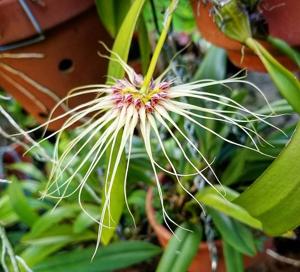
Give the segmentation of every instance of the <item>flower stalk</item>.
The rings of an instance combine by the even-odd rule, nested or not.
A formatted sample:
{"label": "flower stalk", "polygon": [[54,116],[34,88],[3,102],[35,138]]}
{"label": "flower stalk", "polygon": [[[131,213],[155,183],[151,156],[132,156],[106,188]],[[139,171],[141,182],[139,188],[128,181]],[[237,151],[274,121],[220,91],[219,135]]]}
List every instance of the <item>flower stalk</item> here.
{"label": "flower stalk", "polygon": [[166,16],[163,29],[160,36],[156,46],[147,71],[141,90],[142,93],[147,94],[151,80],[152,80],[153,76],[159,57],[161,51],[164,45],[171,24],[173,13],[175,10],[178,3],[178,0],[172,0],[170,5],[167,11],[165,16]]}

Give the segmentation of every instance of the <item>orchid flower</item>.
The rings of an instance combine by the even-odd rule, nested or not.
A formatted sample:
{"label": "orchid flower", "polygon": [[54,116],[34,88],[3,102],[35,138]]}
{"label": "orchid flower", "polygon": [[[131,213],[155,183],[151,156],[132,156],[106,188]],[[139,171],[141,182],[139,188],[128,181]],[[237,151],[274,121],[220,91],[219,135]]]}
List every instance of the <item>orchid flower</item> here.
{"label": "orchid flower", "polygon": [[[267,116],[255,113],[228,97],[213,93],[204,91],[203,87],[236,83],[243,83],[248,84],[259,91],[254,85],[239,78],[234,78],[218,81],[206,80],[177,85],[171,80],[166,80],[161,77],[151,81],[148,87],[144,90],[144,78],[140,75],[136,74],[133,69],[116,57],[127,73],[127,78],[115,80],[114,85],[91,85],[74,89],[61,103],[70,98],[92,93],[97,96],[94,100],[84,103],[49,121],[53,122],[66,116],[70,116],[60,130],[49,135],[45,140],[57,134],[57,139],[53,158],[54,162],[45,196],[59,199],[57,203],[79,191],[79,202],[83,209],[80,199],[82,191],[90,176],[109,149],[110,151],[104,186],[105,194],[105,201],[100,220],[85,212],[102,227],[110,227],[103,224],[104,216],[109,210],[109,203],[114,179],[123,153],[127,150],[127,163],[124,184],[124,190],[126,205],[129,210],[126,198],[126,183],[132,150],[132,143],[136,130],[140,132],[154,175],[161,203],[164,220],[168,226],[168,221],[177,225],[166,212],[163,201],[163,193],[158,175],[158,171],[163,171],[174,176],[183,190],[194,199],[193,195],[180,183],[180,176],[198,175],[210,185],[217,190],[214,184],[209,180],[192,160],[186,150],[186,146],[192,148],[204,162],[207,168],[214,172],[210,162],[206,159],[204,155],[183,129],[176,122],[176,116],[180,116],[195,126],[207,131],[226,142],[261,153],[258,142],[266,142],[251,125],[254,122],[260,122],[277,129],[267,120]],[[186,174],[178,173],[174,163],[168,154],[163,140],[160,133],[161,128],[167,131],[176,144],[188,164],[194,169],[194,173]],[[237,128],[251,141],[252,145],[247,145],[225,138],[219,133],[206,126],[204,120],[208,119],[215,120]],[[80,122],[83,122],[77,129],[77,136],[68,143],[60,155],[59,146],[62,133]],[[152,144],[153,140],[159,144],[162,155],[166,158],[171,170],[165,169],[156,159]],[[190,98],[211,103],[214,107],[197,106],[187,102]],[[85,172],[76,188],[69,192],[69,188],[72,182],[84,168]],[[75,163],[78,158],[82,158],[69,177],[61,181],[65,171]],[[117,150],[117,156],[113,162],[112,158],[112,150]]]}
{"label": "orchid flower", "polygon": [[[237,83],[246,84],[255,89],[266,99],[263,93],[254,85],[238,77],[218,81],[210,80],[201,80],[188,83],[178,84],[175,79],[169,79],[166,72],[154,79],[153,74],[159,53],[166,38],[173,10],[169,9],[164,23],[165,27],[159,39],[146,76],[139,75],[116,54],[112,52],[110,59],[121,64],[126,73],[126,78],[112,79],[112,84],[103,84],[83,86],[72,90],[68,96],[61,100],[52,112],[58,107],[71,98],[88,94],[95,94],[95,99],[68,110],[64,114],[49,119],[49,121],[39,127],[43,127],[62,118],[68,117],[63,126],[57,131],[44,138],[43,141],[56,135],[56,142],[52,159],[53,165],[47,187],[44,196],[58,199],[58,204],[61,200],[78,192],[79,203],[86,214],[93,220],[99,224],[97,247],[98,247],[103,227],[110,228],[111,226],[103,224],[105,216],[109,211],[112,188],[122,155],[126,151],[127,158],[124,182],[124,193],[126,205],[132,217],[126,198],[126,182],[131,158],[133,137],[138,132],[144,143],[146,155],[149,159],[158,191],[164,220],[168,227],[170,222],[178,226],[167,213],[164,206],[163,193],[159,178],[158,172],[162,171],[174,176],[177,182],[190,197],[195,198],[180,181],[180,177],[198,175],[209,185],[218,190],[214,183],[207,178],[203,170],[208,169],[214,174],[216,181],[219,181],[213,170],[212,163],[208,161],[203,153],[186,132],[176,121],[179,116],[194,126],[210,133],[228,143],[261,153],[259,146],[260,142],[268,143],[256,131],[252,123],[259,122],[271,127],[278,129],[268,121],[268,116],[253,112],[229,97],[215,93],[205,91],[204,87],[221,85],[227,90],[228,84]],[[99,164],[107,152],[108,156],[107,169],[103,188],[105,196],[100,219],[95,218],[86,211],[81,202],[81,193],[91,174]],[[166,131],[194,172],[185,174],[179,172],[167,151],[160,130]],[[214,120],[239,129],[252,144],[247,145],[226,138],[206,125],[205,120]],[[76,136],[64,146],[63,152],[59,150],[63,132],[77,125]],[[164,168],[157,159],[153,146],[153,140],[160,146],[161,154],[168,161],[169,169]],[[199,168],[191,158],[186,148],[187,146],[193,150],[204,163],[204,168]],[[79,183],[75,188],[71,186],[73,180],[83,173]],[[75,164],[71,174],[66,178],[64,173]],[[192,99],[202,102],[198,104],[188,103]],[[174,10],[177,1],[172,1]],[[113,159],[113,150],[116,155]]]}

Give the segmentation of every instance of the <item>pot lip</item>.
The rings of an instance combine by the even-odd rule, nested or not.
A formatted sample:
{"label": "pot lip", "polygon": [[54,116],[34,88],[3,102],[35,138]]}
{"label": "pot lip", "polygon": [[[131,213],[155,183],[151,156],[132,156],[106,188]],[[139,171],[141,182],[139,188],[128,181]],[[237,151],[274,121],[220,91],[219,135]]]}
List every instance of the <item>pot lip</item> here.
{"label": "pot lip", "polygon": [[[217,25],[213,21],[212,17],[209,13],[208,17],[207,15],[211,6],[210,2],[206,4],[202,3],[199,7],[196,0],[190,0],[194,11],[195,19],[198,23],[197,23],[200,33],[204,32],[203,37],[211,43],[230,51],[240,51],[244,50],[247,54],[253,54],[251,50],[245,45],[239,42],[228,37],[218,29]],[[273,54],[277,55],[282,56],[283,54],[271,45],[267,40],[263,39],[256,39]],[[294,43],[290,43],[291,46],[296,48],[300,46],[300,44]],[[203,15],[198,14],[198,9],[206,14]],[[211,31],[203,31],[204,27]],[[215,35],[208,34],[214,31]]]}
{"label": "pot lip", "polygon": [[[27,14],[24,9],[17,0],[2,0],[0,3],[0,19],[4,32],[0,40],[0,45],[5,45],[20,41],[40,34],[34,26],[30,19],[36,21],[42,32],[56,26],[77,16],[95,5],[93,0],[60,0],[58,9],[56,0],[47,0],[44,6],[32,1],[25,2],[30,14],[31,18]],[[7,16],[7,14],[13,14],[13,16]]]}
{"label": "pot lip", "polygon": [[[153,193],[153,188],[149,187],[147,191],[146,198],[146,212],[148,220],[151,226],[154,230],[157,236],[159,236],[168,241],[171,239],[172,235],[170,231],[162,225],[158,223],[155,217],[155,211],[152,205]],[[209,248],[208,243],[203,241],[200,242],[199,249],[202,250],[208,250]],[[217,246],[221,246],[222,245],[222,241],[220,240],[216,240],[215,242]]]}

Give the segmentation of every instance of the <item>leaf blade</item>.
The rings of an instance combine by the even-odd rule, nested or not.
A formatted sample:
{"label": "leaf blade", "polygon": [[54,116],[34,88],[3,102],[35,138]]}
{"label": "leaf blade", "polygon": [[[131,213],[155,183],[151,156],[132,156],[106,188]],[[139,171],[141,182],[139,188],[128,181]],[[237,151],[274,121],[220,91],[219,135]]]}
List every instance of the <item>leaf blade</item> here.
{"label": "leaf blade", "polygon": [[266,232],[271,235],[279,235],[299,225],[300,223],[299,213],[300,207],[300,169],[299,165],[300,157],[300,123],[299,123],[295,133],[290,142],[277,158],[257,180],[243,193],[233,202],[239,205],[246,209],[250,214],[261,221]]}

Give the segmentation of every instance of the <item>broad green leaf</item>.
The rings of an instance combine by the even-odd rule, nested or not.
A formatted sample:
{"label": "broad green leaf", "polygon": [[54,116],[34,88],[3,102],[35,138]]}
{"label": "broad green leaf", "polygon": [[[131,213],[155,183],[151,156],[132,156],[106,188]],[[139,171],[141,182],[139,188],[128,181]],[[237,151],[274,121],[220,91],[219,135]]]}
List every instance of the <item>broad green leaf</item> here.
{"label": "broad green leaf", "polygon": [[296,131],[290,142],[278,157],[262,175],[243,193],[233,202],[238,205],[239,205],[245,209],[254,217],[261,221],[266,232],[271,235],[279,235],[298,226],[300,223],[299,211],[300,213],[300,124],[298,124]]}
{"label": "broad green leaf", "polygon": [[[127,62],[130,47],[133,34],[141,11],[144,4],[145,0],[135,0],[129,10],[121,26],[117,35],[113,46],[112,51],[118,54],[123,61]],[[124,78],[124,70],[120,64],[114,61],[110,61],[108,69],[108,76],[116,78]]]}
{"label": "broad green leaf", "polygon": [[256,113],[268,115],[272,114],[274,112],[277,114],[283,114],[294,113],[293,109],[292,108],[285,99],[279,99],[275,101],[274,100],[271,104],[270,102],[271,110],[269,106],[270,105],[267,105],[256,112]]}
{"label": "broad green leaf", "polygon": [[231,272],[244,272],[244,266],[243,259],[243,255],[230,245],[227,242],[223,241],[223,251],[225,260],[226,270],[226,271]]}
{"label": "broad green leaf", "polygon": [[[121,141],[122,133],[119,133],[115,147],[110,147],[106,153],[106,158],[107,166],[110,155],[111,148],[113,148],[113,154],[111,160],[112,168],[116,163],[118,166],[114,180],[107,179],[113,184],[110,196],[109,207],[104,210],[104,206],[101,207],[101,211],[104,215],[103,225],[110,226],[110,228],[103,228],[101,238],[101,242],[105,245],[107,245],[111,239],[119,222],[124,206],[124,182],[126,162],[124,151],[119,162],[116,161],[118,151],[118,147]],[[145,0],[135,0],[129,10],[120,28],[114,43],[112,51],[119,55],[120,58],[125,62],[127,62],[131,41],[141,11],[144,4]],[[108,70],[108,76],[115,78],[123,78],[125,73],[123,67],[118,63],[110,59]],[[103,190],[102,199],[104,204],[106,197]],[[110,173],[110,169],[105,169]]]}
{"label": "broad green leaf", "polygon": [[[105,226],[109,226],[109,228],[103,228],[101,237],[101,241],[105,246],[109,243],[113,235],[118,224],[122,214],[125,201],[124,196],[124,184],[126,164],[126,159],[124,151],[119,161],[117,161],[117,155],[118,157],[120,142],[121,144],[122,133],[118,133],[117,140],[112,153],[111,166],[109,170],[105,170],[109,173],[107,188],[111,186],[111,191],[109,195],[110,199],[107,207],[103,206],[105,205],[106,197],[105,190],[102,191],[102,197],[101,216],[104,216],[103,223]],[[117,164],[117,170],[114,179],[111,179],[111,175],[115,166]],[[108,162],[110,157],[111,149],[113,147],[109,147],[106,156]]]}
{"label": "broad green leaf", "polygon": [[213,209],[209,208],[208,213],[212,218],[213,222],[220,233],[222,237],[222,240],[229,244],[241,253],[246,254],[250,256],[254,256],[256,252],[255,244],[253,235],[250,230],[240,223],[230,218],[222,213],[220,213]]}
{"label": "broad green leaf", "polygon": [[43,261],[41,264],[37,265],[33,268],[35,272],[53,272],[51,271],[62,272],[68,271],[77,272],[81,272],[85,271],[92,272],[102,272],[115,271],[149,259],[160,253],[160,248],[149,243],[140,241],[129,241],[127,242],[117,242],[100,249],[91,263],[90,259],[94,251],[93,247],[78,250],[55,255]]}
{"label": "broad green leaf", "polygon": [[116,26],[116,21],[115,23],[116,18],[114,1],[113,0],[109,1],[99,0],[95,0],[98,13],[99,16],[103,24],[111,36],[113,37],[116,35],[117,31]]}
{"label": "broad green leaf", "polygon": [[128,204],[133,205],[135,205],[141,207],[145,207],[146,192],[143,190],[134,190],[128,197]]}
{"label": "broad green leaf", "polygon": [[199,226],[194,226],[190,228],[192,232],[193,233],[188,233],[187,237],[184,242],[180,248],[180,254],[176,259],[174,262],[174,267],[172,271],[177,272],[186,271],[188,267],[189,267],[197,253],[202,239],[202,228],[199,224]]}
{"label": "broad green leaf", "polygon": [[[189,1],[178,1],[178,5],[174,13],[173,26],[174,24],[174,31],[180,33],[192,33],[196,28],[196,24],[195,19],[193,13],[192,6],[191,6]],[[169,5],[169,1],[165,1],[168,3]]]}
{"label": "broad green leaf", "polygon": [[[214,190],[213,188],[207,187],[202,190],[198,193],[196,195],[197,200],[204,204],[217,210],[239,221],[257,229],[261,229],[262,227],[260,222],[249,214],[247,210],[240,206],[232,202],[230,202],[239,196],[238,193],[226,187],[224,187],[226,195],[224,196]],[[222,189],[219,187],[217,187],[221,192]]]}
{"label": "broad green leaf", "polygon": [[25,196],[20,183],[15,179],[13,179],[13,181],[9,186],[8,192],[11,203],[12,206],[15,212],[19,217],[21,221],[22,221],[29,226],[32,226],[38,219],[38,214],[34,211],[30,205],[29,206],[28,200]]}
{"label": "broad green leaf", "polygon": [[96,0],[96,5],[98,13],[99,16],[103,24],[112,37],[115,37],[118,32],[118,30],[127,12],[130,5],[131,0],[112,0],[108,1],[104,0]]}

